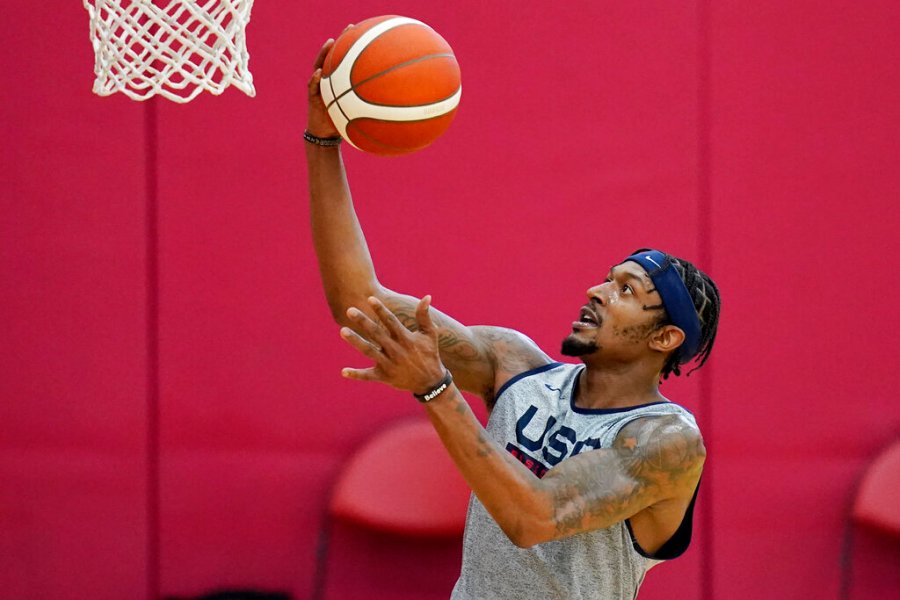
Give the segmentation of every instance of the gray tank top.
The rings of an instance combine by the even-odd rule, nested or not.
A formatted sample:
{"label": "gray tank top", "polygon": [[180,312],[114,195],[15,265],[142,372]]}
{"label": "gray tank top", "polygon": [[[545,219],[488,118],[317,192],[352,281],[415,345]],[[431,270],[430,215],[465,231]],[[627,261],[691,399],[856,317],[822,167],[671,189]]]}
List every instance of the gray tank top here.
{"label": "gray tank top", "polygon": [[[461,574],[450,597],[454,600],[519,600],[527,598],[570,600],[584,599],[611,600],[634,600],[647,570],[661,561],[643,554],[634,543],[627,522],[524,549],[516,547],[507,537],[473,493],[470,500],[464,538]],[[486,428],[491,438],[516,457],[538,477],[566,458],[594,449],[610,447],[621,428],[638,417],[679,414],[695,424],[693,416],[683,408],[667,401],[623,409],[580,409],[573,405],[575,386],[583,365],[553,363],[516,375],[500,389]],[[691,508],[685,520],[689,542]]]}

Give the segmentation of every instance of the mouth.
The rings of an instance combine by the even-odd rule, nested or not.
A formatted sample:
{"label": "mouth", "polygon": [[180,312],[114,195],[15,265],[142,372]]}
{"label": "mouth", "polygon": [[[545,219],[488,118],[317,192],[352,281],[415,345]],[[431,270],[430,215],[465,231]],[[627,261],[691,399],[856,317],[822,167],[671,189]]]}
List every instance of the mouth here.
{"label": "mouth", "polygon": [[593,310],[589,305],[586,305],[581,308],[578,320],[573,322],[572,326],[574,330],[587,329],[595,329],[599,327],[602,321],[601,319]]}

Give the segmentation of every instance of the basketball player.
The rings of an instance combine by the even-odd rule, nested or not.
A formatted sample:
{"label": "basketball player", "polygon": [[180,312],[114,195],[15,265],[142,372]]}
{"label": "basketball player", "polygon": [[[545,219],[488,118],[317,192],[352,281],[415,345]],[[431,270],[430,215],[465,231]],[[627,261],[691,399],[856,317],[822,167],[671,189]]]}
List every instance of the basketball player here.
{"label": "basketball player", "polygon": [[[318,89],[322,63],[333,42],[328,40],[318,55],[308,89],[309,99],[306,145],[313,238],[327,300],[344,339],[374,363],[370,368],[342,370],[347,378],[380,382],[414,393],[474,494],[468,511],[461,572],[451,597],[458,600],[583,599],[634,599],[647,570],[660,561],[680,556],[690,541],[693,506],[706,454],[701,434],[692,415],[660,394],[659,383],[691,361],[702,367],[713,346],[718,320],[719,294],[712,280],[688,262],[655,250],[637,250],[587,290],[587,298],[562,345],[562,353],[580,359],[580,365],[555,362],[523,334],[499,327],[467,327],[432,307],[429,295],[419,299],[387,289],[378,280],[353,207],[338,144],[338,134],[328,116]],[[483,398],[491,414],[485,430],[459,392],[463,389]]]}

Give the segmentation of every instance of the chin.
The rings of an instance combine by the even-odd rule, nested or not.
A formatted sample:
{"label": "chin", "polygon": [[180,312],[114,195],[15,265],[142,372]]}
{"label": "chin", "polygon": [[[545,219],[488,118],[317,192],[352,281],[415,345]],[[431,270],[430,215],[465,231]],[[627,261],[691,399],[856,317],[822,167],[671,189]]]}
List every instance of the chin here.
{"label": "chin", "polygon": [[593,353],[599,350],[599,346],[593,341],[585,341],[578,338],[573,334],[569,334],[562,342],[561,354],[566,356],[575,357],[585,356]]}

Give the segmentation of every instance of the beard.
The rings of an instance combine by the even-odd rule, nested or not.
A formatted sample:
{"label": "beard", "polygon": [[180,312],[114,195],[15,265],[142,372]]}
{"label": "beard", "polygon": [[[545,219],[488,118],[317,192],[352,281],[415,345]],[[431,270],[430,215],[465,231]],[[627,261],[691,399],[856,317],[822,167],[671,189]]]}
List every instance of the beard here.
{"label": "beard", "polygon": [[593,341],[584,341],[579,339],[573,334],[566,337],[562,343],[561,354],[566,356],[575,357],[579,357],[591,354],[599,350],[599,346]]}

